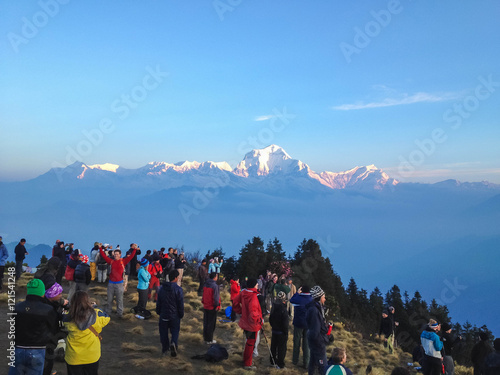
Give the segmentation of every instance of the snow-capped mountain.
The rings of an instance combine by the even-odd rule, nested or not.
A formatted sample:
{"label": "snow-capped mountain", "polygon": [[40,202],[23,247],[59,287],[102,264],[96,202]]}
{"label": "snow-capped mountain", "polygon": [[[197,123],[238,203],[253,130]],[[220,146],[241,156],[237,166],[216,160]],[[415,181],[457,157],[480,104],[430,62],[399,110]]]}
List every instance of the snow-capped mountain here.
{"label": "snow-capped mountain", "polygon": [[347,189],[380,190],[388,186],[395,186],[398,182],[373,165],[362,167],[357,167],[345,172],[315,172],[305,163],[292,157],[282,148],[276,145],[271,145],[265,148],[253,150],[247,153],[234,170],[227,162],[211,162],[184,161],[176,163],[160,162],[151,162],[144,166],[136,169],[128,169],[111,163],[88,165],[81,162],[77,162],[65,168],[55,168],[34,180],[45,181],[53,184],[55,177],[59,183],[83,186],[91,186],[97,184],[103,184],[107,186],[134,187],[148,187],[162,189],[178,188],[183,186],[202,187],[212,182],[214,178],[219,180],[218,185],[230,186],[254,190],[258,185],[259,189],[275,189],[285,186],[289,188],[298,188],[304,190]]}

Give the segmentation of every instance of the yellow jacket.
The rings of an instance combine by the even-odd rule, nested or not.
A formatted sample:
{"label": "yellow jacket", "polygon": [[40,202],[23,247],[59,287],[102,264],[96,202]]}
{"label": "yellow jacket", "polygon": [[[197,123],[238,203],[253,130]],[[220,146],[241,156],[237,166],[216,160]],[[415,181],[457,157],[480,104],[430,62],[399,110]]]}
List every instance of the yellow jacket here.
{"label": "yellow jacket", "polygon": [[101,344],[99,338],[88,328],[91,326],[99,333],[101,332],[103,327],[109,323],[110,318],[106,313],[99,309],[95,308],[86,321],[77,325],[73,320],[69,321],[69,316],[67,317],[68,321],[63,322],[69,333],[66,339],[66,344],[65,361],[70,365],[74,365],[89,364],[97,362],[100,358],[101,354]]}

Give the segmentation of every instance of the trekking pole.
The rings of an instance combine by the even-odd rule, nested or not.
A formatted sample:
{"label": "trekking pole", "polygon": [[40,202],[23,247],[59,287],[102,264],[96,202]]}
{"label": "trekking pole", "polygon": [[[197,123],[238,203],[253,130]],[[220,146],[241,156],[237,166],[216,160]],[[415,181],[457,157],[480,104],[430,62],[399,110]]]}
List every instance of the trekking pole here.
{"label": "trekking pole", "polygon": [[276,364],[274,357],[269,344],[266,336],[264,330],[263,326],[261,330],[261,331],[267,345],[268,349],[269,350],[272,363],[275,368],[279,368]]}

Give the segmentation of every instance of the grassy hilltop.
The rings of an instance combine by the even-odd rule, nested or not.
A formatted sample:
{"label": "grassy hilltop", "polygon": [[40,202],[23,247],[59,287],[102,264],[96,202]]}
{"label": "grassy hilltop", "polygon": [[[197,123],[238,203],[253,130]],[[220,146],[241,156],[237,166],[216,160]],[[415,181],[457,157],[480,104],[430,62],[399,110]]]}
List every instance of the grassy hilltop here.
{"label": "grassy hilltop", "polygon": [[[242,331],[236,323],[227,323],[217,322],[214,338],[229,351],[229,359],[215,364],[200,360],[191,359],[192,356],[206,353],[207,345],[203,342],[202,331],[203,314],[201,300],[196,292],[198,284],[189,277],[184,277],[182,285],[185,299],[185,315],[181,322],[178,357],[173,358],[169,356],[160,357],[161,349],[158,328],[158,316],[155,312],[155,303],[147,302],[153,316],[150,320],[139,320],[129,311],[137,302],[136,281],[130,281],[124,297],[124,320],[119,320],[113,313],[110,323],[103,330],[102,351],[99,373],[107,375],[122,375],[143,373],[154,374],[192,374],[196,373],[238,375],[252,373],[242,368],[242,354],[245,342]],[[335,323],[333,333],[336,340],[326,348],[328,358],[334,346],[346,347],[348,356],[347,365],[355,374],[365,374],[366,366],[371,365],[373,375],[389,374],[395,366],[405,366],[412,361],[411,355],[398,348],[392,356],[384,349],[380,340],[375,338],[369,340],[363,339],[361,334],[347,331],[342,323]],[[270,367],[269,352],[263,336],[258,349],[260,355],[253,360],[257,368],[253,373],[259,374],[307,374],[307,370],[292,364],[293,327],[290,323],[290,328],[286,361],[286,370],[278,370]],[[106,284],[98,284],[92,282],[89,289],[90,296],[102,307],[106,302]],[[26,285],[32,275],[24,274],[17,284],[17,302],[25,298]],[[66,374],[65,364],[57,361],[54,367],[58,374]],[[224,289],[221,294],[223,308],[229,305],[229,293]],[[471,369],[457,366],[456,375],[472,374]],[[0,297],[0,310],[6,310],[7,296],[4,292]],[[270,325],[266,321],[265,330],[267,338],[271,339]],[[0,345],[7,347],[7,335],[2,335]],[[0,330],[6,332],[6,319],[2,319]],[[68,285],[63,281],[65,293]],[[417,372],[411,368],[412,374]],[[220,319],[224,318],[221,311]]]}

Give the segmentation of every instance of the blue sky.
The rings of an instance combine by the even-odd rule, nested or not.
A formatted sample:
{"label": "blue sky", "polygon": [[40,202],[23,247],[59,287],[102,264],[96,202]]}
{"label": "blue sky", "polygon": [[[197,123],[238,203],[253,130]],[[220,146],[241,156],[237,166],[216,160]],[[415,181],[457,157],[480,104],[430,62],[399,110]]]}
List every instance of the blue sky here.
{"label": "blue sky", "polygon": [[291,156],[309,164],[314,171],[340,171],[372,163],[402,181],[434,182],[449,178],[500,183],[500,26],[500,4],[496,1],[424,1],[360,1],[352,2],[254,1],[242,0],[190,1],[92,1],[44,0],[37,2],[0,1],[3,21],[0,25],[0,181],[26,180],[77,159],[89,164],[110,162],[134,169],[152,161],[228,161],[234,167],[247,151],[274,143],[283,147]]}

